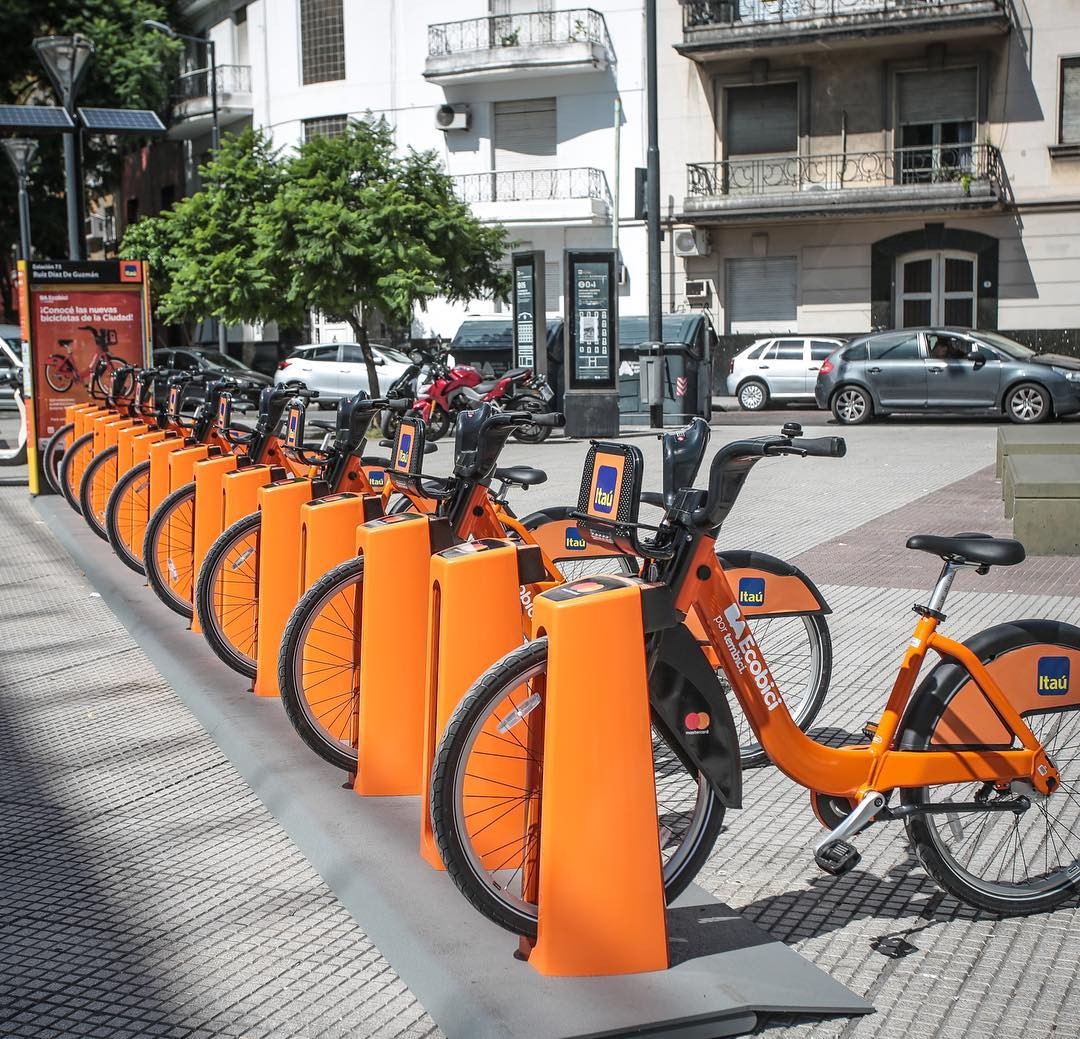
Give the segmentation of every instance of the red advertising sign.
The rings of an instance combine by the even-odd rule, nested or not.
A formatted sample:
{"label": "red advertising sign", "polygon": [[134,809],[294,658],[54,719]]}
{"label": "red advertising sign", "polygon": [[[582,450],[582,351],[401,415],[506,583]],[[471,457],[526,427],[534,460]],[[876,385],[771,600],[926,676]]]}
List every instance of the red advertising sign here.
{"label": "red advertising sign", "polygon": [[[30,347],[30,391],[34,434],[31,440],[32,491],[37,457],[49,436],[64,423],[65,408],[83,402],[111,385],[111,371],[127,364],[148,365],[149,296],[143,264],[138,261],[65,262],[43,261],[29,264],[27,323]],[[95,383],[95,369],[100,375]]]}

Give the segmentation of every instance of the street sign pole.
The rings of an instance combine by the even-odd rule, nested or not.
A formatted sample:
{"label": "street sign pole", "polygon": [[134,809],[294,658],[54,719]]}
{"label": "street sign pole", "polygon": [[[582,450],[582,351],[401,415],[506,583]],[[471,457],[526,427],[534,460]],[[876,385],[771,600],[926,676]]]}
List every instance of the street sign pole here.
{"label": "street sign pole", "polygon": [[512,363],[514,367],[532,367],[537,374],[547,375],[548,370],[545,286],[545,256],[542,250],[516,252],[512,254],[512,276],[513,354]]}
{"label": "street sign pole", "polygon": [[610,249],[595,250],[565,250],[567,310],[564,331],[566,386],[564,401],[567,435],[576,437],[617,436],[619,432],[617,253]]}

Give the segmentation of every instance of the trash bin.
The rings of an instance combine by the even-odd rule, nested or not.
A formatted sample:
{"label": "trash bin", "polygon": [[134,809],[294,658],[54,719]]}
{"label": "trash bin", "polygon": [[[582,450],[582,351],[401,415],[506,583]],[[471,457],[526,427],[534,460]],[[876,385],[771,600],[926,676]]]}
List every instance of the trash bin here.
{"label": "trash bin", "polygon": [[662,394],[665,424],[685,424],[695,417],[711,418],[712,399],[711,386],[711,360],[706,343],[669,342],[662,344],[651,342],[620,350],[620,407],[624,422],[647,424],[649,420],[650,403],[659,403]]}

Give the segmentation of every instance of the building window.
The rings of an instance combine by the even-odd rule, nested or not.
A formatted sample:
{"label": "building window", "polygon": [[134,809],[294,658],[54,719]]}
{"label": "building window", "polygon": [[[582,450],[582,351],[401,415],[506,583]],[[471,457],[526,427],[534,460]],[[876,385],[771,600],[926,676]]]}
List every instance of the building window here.
{"label": "building window", "polygon": [[176,188],[174,184],[169,184],[162,187],[160,191],[160,211],[163,212],[170,209],[174,204],[176,200]]}
{"label": "building window", "polygon": [[725,315],[730,333],[797,332],[797,261],[795,257],[747,258],[729,259],[726,264]]}
{"label": "building window", "polygon": [[125,207],[125,226],[129,226],[137,222],[139,218],[139,201],[137,197],[130,197],[126,200]]}
{"label": "building window", "polygon": [[548,160],[556,155],[557,147],[556,120],[556,103],[554,97],[518,101],[496,102],[494,106],[494,159],[496,170],[552,165]]}
{"label": "building window", "polygon": [[968,253],[938,250],[905,255],[897,258],[897,311],[900,327],[917,327],[931,325],[945,325],[961,327],[976,327],[976,257]]}
{"label": "building window", "polygon": [[897,104],[900,151],[896,171],[900,183],[936,183],[956,179],[971,172],[977,116],[977,68],[968,68],[905,72],[897,75]]}
{"label": "building window", "polygon": [[1080,57],[1062,58],[1061,65],[1059,136],[1059,144],[1080,144]]}
{"label": "building window", "polygon": [[763,192],[792,189],[785,176],[776,173],[785,171],[785,159],[798,154],[798,86],[795,82],[758,86],[726,88],[723,135],[725,163],[725,191],[729,193],[759,194]]}
{"label": "building window", "polygon": [[310,84],[345,79],[345,67],[343,9],[342,0],[300,0],[302,84]]}
{"label": "building window", "polygon": [[305,142],[317,137],[333,137],[341,135],[346,127],[347,115],[336,115],[303,120],[303,134]]}

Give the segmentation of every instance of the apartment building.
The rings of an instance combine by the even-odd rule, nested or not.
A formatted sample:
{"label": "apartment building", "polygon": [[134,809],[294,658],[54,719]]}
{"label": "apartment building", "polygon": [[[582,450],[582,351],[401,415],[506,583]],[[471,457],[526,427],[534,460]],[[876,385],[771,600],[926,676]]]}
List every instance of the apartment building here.
{"label": "apartment building", "polygon": [[[412,0],[255,0],[249,3],[192,0],[179,6],[186,31],[209,34],[216,44],[218,115],[223,132],[251,125],[269,130],[278,146],[294,145],[313,135],[339,132],[348,119],[386,119],[394,127],[399,147],[437,150],[461,195],[481,219],[503,222],[516,246],[546,251],[548,310],[561,311],[563,291],[562,251],[568,247],[619,247],[623,259],[622,292],[625,312],[644,313],[647,281],[644,227],[633,219],[633,169],[644,164],[642,3],[599,3],[595,8],[557,7],[553,0]],[[170,138],[184,144],[185,190],[197,188],[197,166],[209,150],[211,117],[210,78],[205,46],[190,48],[184,71],[175,84]],[[414,335],[451,337],[465,308],[436,304],[416,317]],[[473,313],[500,311],[504,303],[488,300],[470,305]],[[232,333],[235,337],[272,336],[273,329]],[[346,334],[346,329],[323,326],[319,334]]]}
{"label": "apartment building", "polygon": [[999,329],[1051,349],[1080,343],[1080,4],[1048,0],[687,0],[662,4],[660,61],[662,190],[674,197],[678,221],[665,285],[676,308],[706,309],[720,332],[732,336],[766,332],[846,333],[940,322]]}

